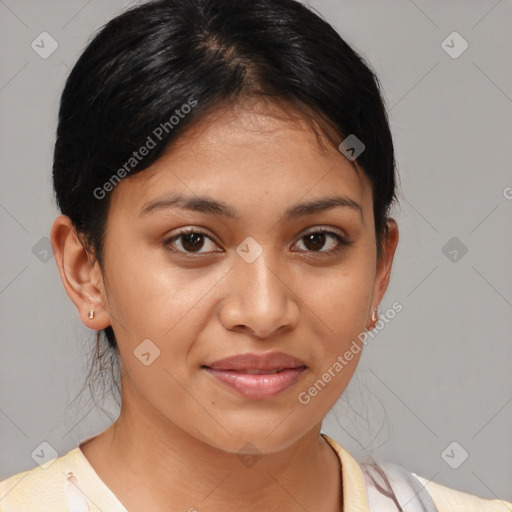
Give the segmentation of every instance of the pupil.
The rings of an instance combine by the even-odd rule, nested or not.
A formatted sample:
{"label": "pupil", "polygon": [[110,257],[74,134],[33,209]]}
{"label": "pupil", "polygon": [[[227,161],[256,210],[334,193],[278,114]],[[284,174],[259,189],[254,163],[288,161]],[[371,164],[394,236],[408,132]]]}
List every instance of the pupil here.
{"label": "pupil", "polygon": [[196,250],[201,249],[202,246],[204,242],[202,234],[194,233],[189,234],[185,235],[184,240],[183,247],[187,250],[192,250],[192,251]]}
{"label": "pupil", "polygon": [[308,246],[309,242],[312,242],[312,247],[308,247],[309,250],[321,249],[323,246],[325,242],[325,234],[321,233],[313,233],[306,236],[306,244],[304,245]]}

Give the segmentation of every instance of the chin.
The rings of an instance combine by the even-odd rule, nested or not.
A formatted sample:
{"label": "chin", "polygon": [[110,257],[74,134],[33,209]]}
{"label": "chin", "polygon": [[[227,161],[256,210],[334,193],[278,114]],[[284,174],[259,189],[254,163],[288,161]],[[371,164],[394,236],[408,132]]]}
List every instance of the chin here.
{"label": "chin", "polygon": [[220,427],[214,431],[202,432],[196,432],[195,436],[203,442],[219,450],[241,456],[246,454],[255,456],[280,452],[286,449],[307,433],[308,428],[301,431],[295,429],[292,431],[278,422],[265,422],[259,421],[252,425],[238,426],[231,426],[226,423],[223,425],[226,430]]}

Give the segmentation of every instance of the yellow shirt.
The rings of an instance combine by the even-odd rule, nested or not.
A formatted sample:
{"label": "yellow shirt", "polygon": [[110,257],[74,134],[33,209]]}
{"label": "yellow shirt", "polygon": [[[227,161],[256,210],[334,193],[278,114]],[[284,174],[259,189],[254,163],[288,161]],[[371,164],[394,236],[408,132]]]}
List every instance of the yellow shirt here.
{"label": "yellow shirt", "polygon": [[[44,467],[37,467],[10,477],[0,483],[0,512],[127,512],[127,510],[99,477],[80,449],[76,447],[64,455],[46,463]],[[512,502],[485,499],[442,486],[415,475],[428,492],[438,512],[512,512]],[[322,433],[321,434],[337,453],[341,462],[344,508],[344,512],[370,512],[367,482],[360,464],[334,440]],[[372,512],[383,512],[381,506],[377,510],[372,506]],[[410,510],[404,505],[404,511]]]}

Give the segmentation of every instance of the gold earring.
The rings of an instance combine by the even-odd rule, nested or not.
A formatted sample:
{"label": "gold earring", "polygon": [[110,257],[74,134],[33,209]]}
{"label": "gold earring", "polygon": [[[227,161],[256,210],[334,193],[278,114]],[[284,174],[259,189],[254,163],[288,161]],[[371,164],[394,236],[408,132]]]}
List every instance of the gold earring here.
{"label": "gold earring", "polygon": [[94,317],[94,311],[92,308],[89,312],[88,317],[89,319],[93,319]]}

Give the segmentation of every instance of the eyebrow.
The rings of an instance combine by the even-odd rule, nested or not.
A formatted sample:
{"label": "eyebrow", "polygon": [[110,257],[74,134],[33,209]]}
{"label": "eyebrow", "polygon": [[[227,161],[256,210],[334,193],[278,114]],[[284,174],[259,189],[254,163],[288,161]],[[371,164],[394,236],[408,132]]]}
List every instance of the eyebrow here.
{"label": "eyebrow", "polygon": [[[144,216],[152,212],[163,209],[176,208],[193,211],[206,213],[227,218],[234,219],[240,218],[240,214],[232,207],[222,202],[206,196],[200,196],[188,197],[181,194],[176,194],[165,198],[154,200],[144,205],[140,212],[139,216]],[[363,220],[363,210],[359,203],[348,197],[344,196],[327,196],[322,198],[312,200],[294,205],[287,209],[284,214],[284,220],[292,220],[304,216],[328,210],[337,207],[346,207],[358,211]]]}

